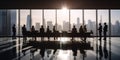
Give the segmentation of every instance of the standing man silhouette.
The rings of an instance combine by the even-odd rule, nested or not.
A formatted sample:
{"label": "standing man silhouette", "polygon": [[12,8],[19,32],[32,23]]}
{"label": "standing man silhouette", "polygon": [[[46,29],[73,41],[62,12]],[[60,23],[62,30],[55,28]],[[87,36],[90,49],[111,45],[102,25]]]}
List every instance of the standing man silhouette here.
{"label": "standing man silhouette", "polygon": [[55,26],[53,26],[53,30],[54,40],[56,39],[56,31]]}
{"label": "standing man silhouette", "polygon": [[26,43],[27,37],[26,36],[26,32],[27,32],[25,24],[24,24],[22,28],[23,39],[23,43]]}
{"label": "standing man silhouette", "polygon": [[99,32],[99,38],[100,36],[99,40],[101,40],[102,34],[102,26],[100,22],[99,25],[99,30],[98,28]]}
{"label": "standing man silhouette", "polygon": [[106,40],[106,37],[108,25],[106,23],[105,21],[104,26],[103,31],[104,29],[103,33],[104,35],[104,40]]}
{"label": "standing man silhouette", "polygon": [[12,27],[13,37],[16,38],[15,35],[16,37],[16,30],[15,23]]}
{"label": "standing man silhouette", "polygon": [[[31,32],[33,37],[32,40],[36,41],[36,37],[35,30],[34,26],[31,27]],[[34,38],[34,39],[33,40],[33,38]]]}
{"label": "standing man silhouette", "polygon": [[42,42],[44,39],[45,31],[43,25],[42,25],[40,29],[41,39]]}

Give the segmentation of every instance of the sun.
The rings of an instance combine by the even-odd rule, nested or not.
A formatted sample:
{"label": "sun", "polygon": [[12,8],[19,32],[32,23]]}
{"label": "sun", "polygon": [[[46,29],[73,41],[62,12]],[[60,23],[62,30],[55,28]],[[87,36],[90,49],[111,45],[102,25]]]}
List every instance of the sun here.
{"label": "sun", "polygon": [[68,8],[64,6],[62,9],[64,11],[68,10]]}
{"label": "sun", "polygon": [[63,14],[67,14],[69,10],[65,5],[61,10]]}

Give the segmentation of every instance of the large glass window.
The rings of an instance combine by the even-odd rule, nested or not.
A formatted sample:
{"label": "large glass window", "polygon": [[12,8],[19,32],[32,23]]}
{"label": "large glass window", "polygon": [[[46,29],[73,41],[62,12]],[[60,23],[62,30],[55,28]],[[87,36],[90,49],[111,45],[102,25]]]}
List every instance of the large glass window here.
{"label": "large glass window", "polygon": [[99,23],[103,24],[102,25],[102,28],[104,28],[104,24],[105,22],[108,26],[108,30],[107,28],[108,32],[107,30],[107,36],[109,32],[109,10],[98,10],[98,26],[99,28]]}
{"label": "large glass window", "polygon": [[61,31],[67,31],[68,33],[69,29],[69,10],[65,9],[66,10],[62,9],[64,10],[59,9],[61,10],[57,10],[57,18],[58,30]]}
{"label": "large glass window", "polygon": [[111,35],[114,36],[120,36],[120,10],[111,10]]}
{"label": "large glass window", "polygon": [[96,10],[89,10],[85,9],[84,12],[84,21],[87,28],[87,30],[88,32],[93,31],[93,35],[96,35]]}
{"label": "large glass window", "polygon": [[72,29],[74,24],[75,25],[77,29],[78,32],[80,27],[83,23],[82,12],[82,10],[78,9],[73,9],[69,11],[72,11],[70,12],[71,18],[70,16],[71,22],[71,27]]}
{"label": "large glass window", "polygon": [[35,10],[34,8],[32,11],[32,24],[35,28],[35,30],[39,31],[40,28],[42,24],[43,19],[42,18],[42,10],[38,9]]}
{"label": "large glass window", "polygon": [[22,26],[25,25],[26,25],[27,32],[28,31],[30,31],[31,25],[30,26],[31,21],[29,20],[31,19],[30,16],[31,18],[30,14],[30,10],[26,10],[22,9],[20,11],[20,35],[22,35]]}
{"label": "large glass window", "polygon": [[55,21],[56,17],[55,14],[56,16],[55,11],[56,10],[51,9],[48,9],[44,10],[44,19],[46,27],[46,29],[48,25],[51,31],[53,30],[53,26],[55,25],[56,19]]}

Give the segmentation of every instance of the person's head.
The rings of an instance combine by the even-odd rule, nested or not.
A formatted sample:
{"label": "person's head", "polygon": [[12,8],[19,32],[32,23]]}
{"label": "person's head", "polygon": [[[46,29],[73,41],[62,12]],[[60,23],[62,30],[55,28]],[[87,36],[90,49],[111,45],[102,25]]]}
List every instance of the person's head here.
{"label": "person's head", "polygon": [[75,28],[75,25],[73,25],[73,28]]}
{"label": "person's head", "polygon": [[25,28],[25,23],[24,26]]}
{"label": "person's head", "polygon": [[106,22],[103,24],[106,25]]}
{"label": "person's head", "polygon": [[98,24],[101,25],[101,23]]}
{"label": "person's head", "polygon": [[15,25],[16,24],[12,25],[15,26]]}
{"label": "person's head", "polygon": [[43,28],[43,25],[41,25],[41,28]]}
{"label": "person's head", "polygon": [[55,28],[55,26],[52,27]]}
{"label": "person's head", "polygon": [[86,27],[86,25],[83,26]]}
{"label": "person's head", "polygon": [[82,25],[79,27],[82,28]]}
{"label": "person's head", "polygon": [[34,26],[31,27],[34,28]]}

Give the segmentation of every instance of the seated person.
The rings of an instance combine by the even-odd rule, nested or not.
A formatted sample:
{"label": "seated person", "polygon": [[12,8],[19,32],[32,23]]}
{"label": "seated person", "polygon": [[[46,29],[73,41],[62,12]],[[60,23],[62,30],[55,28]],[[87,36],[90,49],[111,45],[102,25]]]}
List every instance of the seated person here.
{"label": "seated person", "polygon": [[72,33],[77,33],[77,28],[76,30],[75,24],[72,29]]}
{"label": "seated person", "polygon": [[79,33],[84,33],[84,31],[82,25],[81,25],[79,29]]}
{"label": "seated person", "polygon": [[86,25],[84,25],[83,29],[85,34],[87,31]]}
{"label": "seated person", "polygon": [[75,24],[72,29],[72,39],[73,41],[73,37],[76,35],[77,31],[77,30],[75,26]]}

